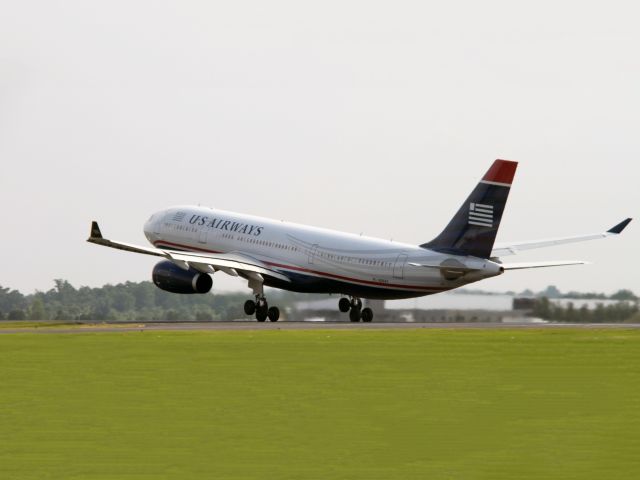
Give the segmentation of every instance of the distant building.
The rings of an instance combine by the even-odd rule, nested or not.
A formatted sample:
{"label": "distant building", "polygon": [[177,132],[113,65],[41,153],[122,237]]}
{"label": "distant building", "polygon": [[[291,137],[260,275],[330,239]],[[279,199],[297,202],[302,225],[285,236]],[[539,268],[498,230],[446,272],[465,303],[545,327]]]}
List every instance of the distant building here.
{"label": "distant building", "polygon": [[532,311],[535,307],[537,302],[537,298],[526,297],[528,298],[513,298],[513,310],[518,311]]}
{"label": "distant building", "polygon": [[[486,322],[527,321],[526,312],[513,312],[512,307],[512,297],[501,295],[472,295],[443,293],[434,297],[445,297],[429,305],[425,305],[421,298],[402,301],[365,300],[365,304],[375,311],[374,322],[414,322],[418,323],[429,322],[445,323],[460,322]],[[291,320],[342,321],[349,322],[348,315],[338,311],[337,305],[339,296],[312,301],[298,302],[288,317]],[[428,308],[419,308],[423,306]]]}
{"label": "distant building", "polygon": [[[444,293],[411,299],[387,301],[377,300],[365,300],[365,305],[374,309],[374,321],[381,322],[537,322],[542,320],[529,317],[539,299],[533,296],[520,296],[501,294],[470,294],[450,292]],[[349,321],[348,315],[338,311],[338,296],[312,301],[298,302],[287,318],[291,320],[299,320],[312,319],[320,321]],[[548,300],[554,304],[566,308],[571,302],[576,310],[581,308],[596,309],[599,304],[606,306],[619,303],[621,300],[581,299],[568,299],[558,298]]]}
{"label": "distant building", "polygon": [[393,310],[478,310],[503,311],[511,311],[513,308],[513,296],[498,294],[494,295],[486,294],[468,294],[458,293],[452,291],[417,298],[401,300],[385,301],[386,309]]}

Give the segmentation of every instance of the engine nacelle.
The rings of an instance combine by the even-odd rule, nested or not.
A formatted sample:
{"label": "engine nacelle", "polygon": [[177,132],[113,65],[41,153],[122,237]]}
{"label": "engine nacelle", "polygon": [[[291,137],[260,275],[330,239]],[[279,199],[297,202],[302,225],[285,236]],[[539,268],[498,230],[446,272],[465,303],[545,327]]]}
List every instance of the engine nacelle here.
{"label": "engine nacelle", "polygon": [[153,283],[159,288],[166,291],[174,293],[186,294],[201,293],[201,294],[208,293],[212,287],[212,277],[208,274],[202,273],[192,268],[185,271],[170,261],[162,261],[155,265],[152,274]]}

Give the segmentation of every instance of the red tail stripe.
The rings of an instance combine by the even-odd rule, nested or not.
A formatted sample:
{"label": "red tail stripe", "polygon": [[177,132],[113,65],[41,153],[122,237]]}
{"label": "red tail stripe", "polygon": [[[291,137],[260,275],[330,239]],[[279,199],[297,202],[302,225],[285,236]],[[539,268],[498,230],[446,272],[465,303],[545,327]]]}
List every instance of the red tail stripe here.
{"label": "red tail stripe", "polygon": [[498,159],[494,161],[494,162],[483,178],[483,180],[488,181],[507,184],[511,185],[517,168],[518,162]]}

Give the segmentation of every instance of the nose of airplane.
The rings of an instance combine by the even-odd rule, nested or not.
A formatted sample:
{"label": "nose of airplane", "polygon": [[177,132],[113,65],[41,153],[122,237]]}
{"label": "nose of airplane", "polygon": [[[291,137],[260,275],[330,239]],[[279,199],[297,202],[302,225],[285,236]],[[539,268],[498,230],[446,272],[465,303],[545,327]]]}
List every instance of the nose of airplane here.
{"label": "nose of airplane", "polygon": [[156,220],[157,214],[152,214],[149,218],[145,223],[143,227],[143,231],[146,238],[151,242],[153,242],[154,238],[154,225]]}

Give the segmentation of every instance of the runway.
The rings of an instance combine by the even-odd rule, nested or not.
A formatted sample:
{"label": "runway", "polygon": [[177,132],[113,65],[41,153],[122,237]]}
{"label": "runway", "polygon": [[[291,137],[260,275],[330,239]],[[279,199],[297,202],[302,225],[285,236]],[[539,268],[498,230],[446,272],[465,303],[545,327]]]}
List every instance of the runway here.
{"label": "runway", "polygon": [[70,326],[62,324],[43,324],[39,326],[2,328],[0,322],[0,334],[16,334],[25,333],[48,334],[112,333],[117,332],[172,331],[256,331],[265,330],[269,331],[288,330],[372,330],[425,329],[564,329],[568,328],[585,329],[640,329],[640,323],[629,324],[623,323],[506,323],[485,323],[479,322],[465,323],[375,323],[327,322],[283,322],[273,323],[269,322],[261,323],[250,321],[233,321],[234,322],[184,323],[180,322],[172,323],[161,322],[133,323],[89,323]]}

